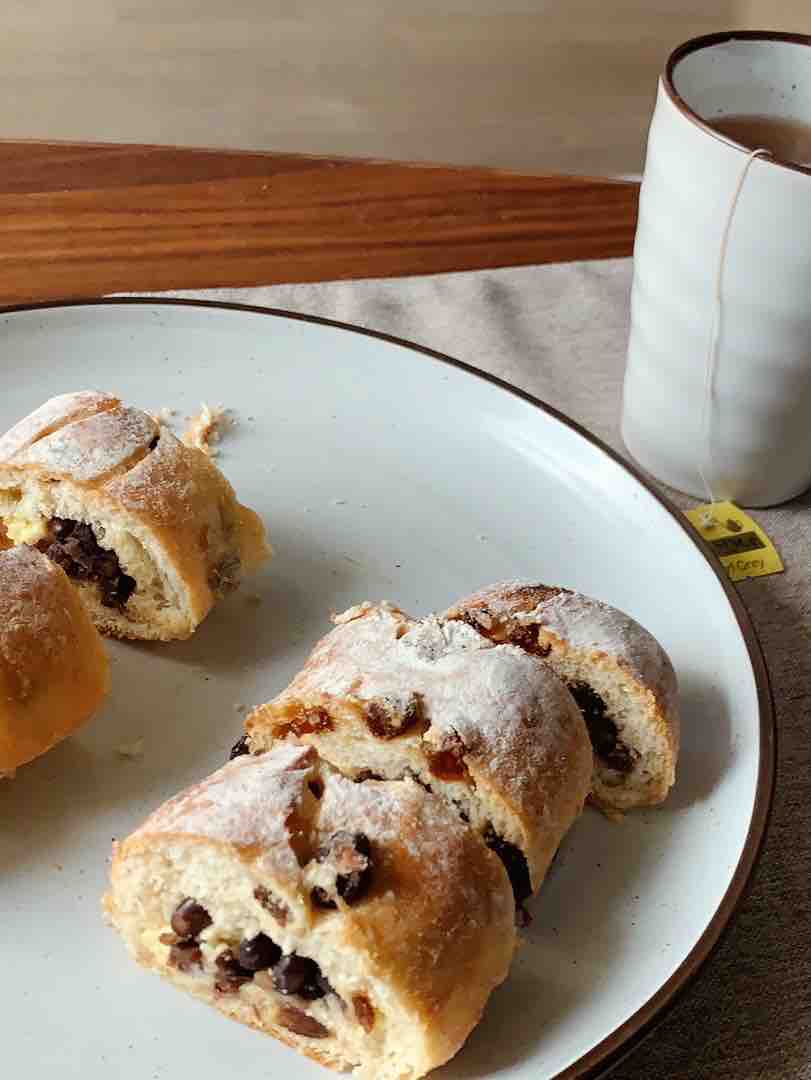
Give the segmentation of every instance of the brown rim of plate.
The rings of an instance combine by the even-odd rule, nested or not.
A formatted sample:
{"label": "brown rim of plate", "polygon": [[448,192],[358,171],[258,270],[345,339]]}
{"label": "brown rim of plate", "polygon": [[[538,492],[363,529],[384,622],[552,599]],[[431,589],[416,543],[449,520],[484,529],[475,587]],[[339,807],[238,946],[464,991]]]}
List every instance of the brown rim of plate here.
{"label": "brown rim of plate", "polygon": [[[674,76],[677,65],[689,55],[699,50],[732,41],[742,40],[757,41],[772,41],[811,46],[811,36],[797,33],[770,31],[743,30],[718,32],[693,38],[678,46],[669,56],[662,79],[664,88],[675,107],[694,124],[718,140],[746,154],[750,154],[753,148],[744,146],[716,130],[688,105],[676,90]],[[811,167],[806,166],[780,158],[770,154],[767,160],[771,163],[811,176]]]}
{"label": "brown rim of plate", "polygon": [[[548,1080],[582,1080],[599,1076],[632,1051],[661,1021],[713,952],[743,898],[761,853],[771,812],[774,788],[777,738],[772,693],[763,653],[747,611],[711,548],[689,524],[685,516],[654,487],[649,478],[593,434],[555,408],[506,381],[438,351],[392,335],[317,316],[248,304],[175,298],[122,297],[43,302],[0,307],[0,315],[36,310],[99,306],[181,306],[238,311],[329,326],[393,344],[444,363],[487,382],[541,410],[588,441],[631,476],[669,513],[689,541],[701,552],[724,590],[747,649],[756,685],[760,730],[758,770],[754,805],[743,850],[727,890],[702,935],[670,978],[627,1020],[578,1059]],[[722,40],[725,35],[712,35]]]}

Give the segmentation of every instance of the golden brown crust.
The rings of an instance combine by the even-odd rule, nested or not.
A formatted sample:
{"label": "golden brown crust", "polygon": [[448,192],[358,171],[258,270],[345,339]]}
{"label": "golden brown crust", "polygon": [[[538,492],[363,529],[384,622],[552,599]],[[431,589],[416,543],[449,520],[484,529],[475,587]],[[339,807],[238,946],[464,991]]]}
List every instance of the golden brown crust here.
{"label": "golden brown crust", "polygon": [[[8,490],[29,480],[64,482],[93,510],[114,520],[124,515],[150,536],[160,551],[160,568],[180,599],[182,614],[168,630],[157,617],[152,626],[142,618],[135,620],[98,609],[100,605],[89,605],[100,629],[113,635],[163,638],[189,636],[220,596],[237,586],[242,574],[255,568],[271,554],[259,516],[237,502],[232,486],[205,454],[183,444],[145,412],[125,407],[112,396],[82,391],[47,403],[0,439],[0,487]],[[92,586],[84,587],[94,597]]]}
{"label": "golden brown crust", "polygon": [[[330,820],[328,809],[307,845],[314,852],[341,826],[367,832],[375,849],[375,874],[372,892],[358,906],[341,905],[341,947],[365,954],[374,978],[392,986],[418,1022],[430,1028],[441,1015],[441,1028],[433,1034],[448,1059],[459,1048],[480,1017],[490,989],[505,977],[513,948],[514,930],[511,890],[501,863],[472,831],[461,826],[441,804],[412,782],[367,782],[391,802],[378,833],[361,805]],[[161,832],[148,824],[115,848],[112,875],[114,887],[121,879],[126,860],[157,850],[156,844],[184,844],[189,852],[214,844],[224,852],[237,852],[258,881],[267,880],[268,858],[275,862],[278,852],[259,844],[245,845],[214,841],[212,837],[173,831]],[[344,797],[351,782],[337,776],[327,780],[325,799]],[[194,814],[198,788],[177,797],[181,814],[185,803]],[[483,994],[480,986],[492,980]]]}
{"label": "golden brown crust", "polygon": [[471,829],[449,834],[447,856],[453,868],[438,882],[436,873],[426,868],[426,853],[419,851],[425,828],[437,827],[436,819],[428,823],[421,812],[423,800],[421,793],[402,814],[402,839],[390,842],[382,855],[380,879],[369,902],[349,910],[344,937],[347,947],[364,949],[374,956],[378,977],[396,986],[426,1028],[442,1015],[441,1033],[449,1057],[459,1047],[479,1018],[486,998],[480,995],[482,972],[497,969],[503,962],[504,940],[484,929],[502,923],[502,934],[511,939],[511,891],[504,881],[505,873],[496,856],[490,853]]}
{"label": "golden brown crust", "polygon": [[68,478],[90,489],[102,489],[114,476],[124,473],[148,454],[160,430],[155,420],[147,414],[119,403],[52,429],[25,447],[0,459],[18,466],[42,472],[50,478]]}
{"label": "golden brown crust", "polygon": [[[609,681],[613,675],[622,675],[633,690],[635,701],[651,735],[661,741],[660,768],[645,785],[633,788],[619,784],[612,790],[602,785],[590,795],[593,803],[608,812],[660,803],[666,797],[674,779],[680,739],[680,724],[677,681],[671,662],[655,638],[629,615],[603,602],[568,589],[519,581],[490,585],[456,602],[444,616],[464,622],[492,641],[512,643],[546,659],[555,667],[571,669],[572,661],[580,662]],[[599,780],[599,765],[594,780]]]}
{"label": "golden brown crust", "polygon": [[[290,1038],[274,1021],[276,997],[257,981],[226,997],[213,993],[214,964],[209,952],[196,979],[186,979],[169,969],[165,946],[154,944],[168,928],[167,915],[184,896],[183,875],[192,873],[198,900],[213,920],[202,938],[220,948],[247,927],[269,934],[284,951],[314,958],[345,1003],[360,991],[389,1013],[406,1037],[402,1075],[417,1076],[452,1057],[477,1022],[491,990],[505,978],[515,943],[512,896],[504,868],[476,835],[441,801],[410,781],[354,783],[324,766],[311,749],[286,745],[265,755],[241,757],[156,811],[129,839],[116,845],[106,910],[136,957],[235,1018],[270,1033],[327,1065],[343,1060],[324,1045]],[[337,834],[367,837],[373,867],[366,891],[351,902],[334,892],[336,908],[324,911],[311,900],[315,883],[325,883],[323,853]],[[250,899],[260,884],[285,897],[291,912],[283,924]],[[371,1055],[376,1052],[374,1039],[364,1052],[362,1031],[354,1050]],[[294,828],[306,832],[304,858]],[[294,998],[286,1000],[307,1011],[308,1005]],[[350,1008],[343,1022],[356,1025]],[[317,798],[309,785],[320,779]]]}
{"label": "golden brown crust", "polygon": [[[161,429],[160,438],[155,448],[126,473],[113,479],[104,489],[113,506],[122,506],[150,530],[167,555],[188,590],[190,609],[195,625],[203,619],[219,597],[235,587],[244,568],[253,569],[269,552],[261,523],[254,512],[238,504],[232,486],[205,454],[183,444],[165,429]],[[251,531],[243,531],[242,521],[250,522]]]}
{"label": "golden brown crust", "polygon": [[[622,668],[641,686],[654,695],[659,713],[665,720],[673,750],[678,753],[679,728],[677,683],[670,660],[653,635],[628,615],[606,603],[566,588],[535,583],[508,582],[487,587],[457,602],[445,613],[445,617],[463,620],[493,641],[508,641],[546,657],[550,650],[589,649],[596,658],[601,658]],[[532,634],[522,634],[522,630],[536,630],[534,650]]]}
{"label": "golden brown crust", "polygon": [[41,754],[81,726],[99,707],[109,688],[109,664],[100,638],[64,572],[35,550],[25,547],[0,552],[0,772],[10,772]]}
{"label": "golden brown crust", "polygon": [[16,424],[0,438],[0,461],[7,460],[65,425],[120,406],[121,402],[117,397],[95,391],[81,391],[53,397]]}
{"label": "golden brown crust", "polygon": [[[460,801],[483,829],[492,824],[496,833],[521,849],[527,861],[533,891],[539,887],[564,833],[582,809],[591,776],[592,754],[583,720],[570,694],[546,665],[508,645],[495,647],[470,628],[432,618],[416,621],[391,606],[365,603],[335,617],[336,627],[315,645],[302,670],[275,700],[255,710],[246,720],[246,731],[255,750],[266,749],[280,739],[291,738],[317,746],[320,754],[340,768],[403,775],[406,768],[430,785],[443,780],[456,785],[447,795]],[[387,772],[386,753],[396,772]]]}

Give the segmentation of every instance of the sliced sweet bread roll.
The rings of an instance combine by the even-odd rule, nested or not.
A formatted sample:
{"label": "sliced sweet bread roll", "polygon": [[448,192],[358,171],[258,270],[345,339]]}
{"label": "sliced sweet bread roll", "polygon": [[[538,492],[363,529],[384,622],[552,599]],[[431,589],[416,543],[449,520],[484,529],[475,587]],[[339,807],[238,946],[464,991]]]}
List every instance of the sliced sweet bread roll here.
{"label": "sliced sweet bread roll", "polygon": [[459,601],[443,617],[462,621],[492,641],[517,645],[534,655],[544,658],[567,684],[583,713],[596,755],[592,799],[608,813],[662,803],[675,780],[679,743],[678,683],[670,660],[655,638],[630,616],[603,602],[563,588],[520,582],[494,584]]}
{"label": "sliced sweet bread roll", "polygon": [[24,547],[0,552],[0,776],[12,776],[19,766],[34,759],[78,729],[99,708],[109,689],[109,665],[103,643],[64,572],[36,550]]}
{"label": "sliced sweet bread roll", "polygon": [[443,802],[410,781],[356,783],[333,772],[310,748],[284,745],[265,755],[241,757],[158,809],[135,833],[115,847],[106,911],[137,961],[233,1018],[268,1033],[324,1064],[340,1070],[355,1068],[358,1080],[414,1080],[453,1057],[478,1021],[492,990],[506,977],[515,944],[511,890],[501,863]]}
{"label": "sliced sweet bread roll", "polygon": [[60,565],[77,586],[98,629],[118,637],[168,640],[190,636],[220,596],[270,555],[263,526],[255,512],[239,504],[229,483],[204,453],[186,446],[145,412],[124,406],[118,398],[91,390],[54,397],[0,438],[0,521],[7,543],[35,545]]}
{"label": "sliced sweet bread roll", "polygon": [[560,841],[581,810],[590,787],[592,753],[583,719],[569,692],[547,665],[511,645],[496,646],[463,624],[429,618],[418,622],[389,605],[364,603],[335,618],[335,628],[316,644],[303,669],[280,695],[248,716],[243,751],[263,752],[285,738],[315,746],[321,756],[348,777],[413,778],[429,790],[443,797],[503,860],[513,886],[517,907],[539,888]]}

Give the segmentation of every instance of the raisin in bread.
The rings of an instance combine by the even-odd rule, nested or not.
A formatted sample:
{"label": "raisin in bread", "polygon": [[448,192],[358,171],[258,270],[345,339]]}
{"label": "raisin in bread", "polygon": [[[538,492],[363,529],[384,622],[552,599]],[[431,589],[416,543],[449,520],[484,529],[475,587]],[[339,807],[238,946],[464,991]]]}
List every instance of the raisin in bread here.
{"label": "raisin in bread", "polygon": [[184,445],[147,413],[123,405],[116,397],[88,390],[52,398],[0,438],[0,520],[8,543],[35,545],[62,566],[75,583],[98,629],[118,637],[166,640],[190,636],[218,598],[270,554],[263,526],[254,512],[239,504],[229,483],[204,453]]}
{"label": "raisin in bread", "polygon": [[0,776],[10,776],[21,765],[44,753],[87,721],[103,702],[109,688],[109,666],[103,643],[64,572],[36,550],[24,546],[0,552]]}
{"label": "raisin in bread", "polygon": [[479,1019],[492,990],[505,979],[515,944],[511,889],[501,863],[444,803],[411,781],[356,783],[333,772],[312,749],[287,744],[267,754],[238,758],[196,786],[166,803],[115,850],[106,911],[136,959],[231,1017],[273,1035],[320,1062],[337,1069],[357,1068],[356,1076],[368,1080],[412,1080],[447,1061],[459,1049]]}
{"label": "raisin in bread", "polygon": [[335,618],[335,628],[316,644],[302,671],[276,699],[254,711],[246,721],[245,751],[262,752],[285,738],[316,746],[321,756],[350,778],[372,775],[387,779],[410,776],[454,807],[502,858],[511,878],[518,908],[540,885],[565,832],[580,813],[591,784],[592,754],[584,722],[569,692],[546,664],[510,645],[496,646],[462,623],[428,619],[416,621],[390,605],[364,603]]}
{"label": "raisin in bread", "polygon": [[661,803],[674,783],[679,744],[679,718],[676,676],[669,658],[653,636],[628,615],[600,601],[566,589],[519,582],[492,585],[454,604],[444,617],[463,621],[493,642],[509,642],[545,659],[568,685],[583,712],[595,752],[595,766],[592,797],[599,806],[610,813]]}

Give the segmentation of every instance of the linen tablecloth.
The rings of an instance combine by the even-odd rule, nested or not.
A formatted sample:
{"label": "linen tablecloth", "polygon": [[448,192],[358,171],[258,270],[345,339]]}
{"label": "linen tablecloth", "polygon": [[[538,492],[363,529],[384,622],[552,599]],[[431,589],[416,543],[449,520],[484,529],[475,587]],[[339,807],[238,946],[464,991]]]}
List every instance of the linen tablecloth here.
{"label": "linen tablecloth", "polygon": [[[811,746],[805,728],[811,696],[811,599],[807,569],[811,552],[811,493],[783,507],[754,513],[783,555],[786,573],[743,582],[738,586],[764,648],[775,695],[778,724],[778,783],[770,832],[754,883],[733,925],[706,967],[652,1036],[621,1063],[611,1075],[622,1080],[811,1078],[811,805]],[[547,401],[618,449],[621,386],[628,326],[631,261],[627,259],[422,277],[163,294],[263,304],[333,318],[393,334],[436,349],[495,374]],[[682,508],[696,501],[668,492]]]}

